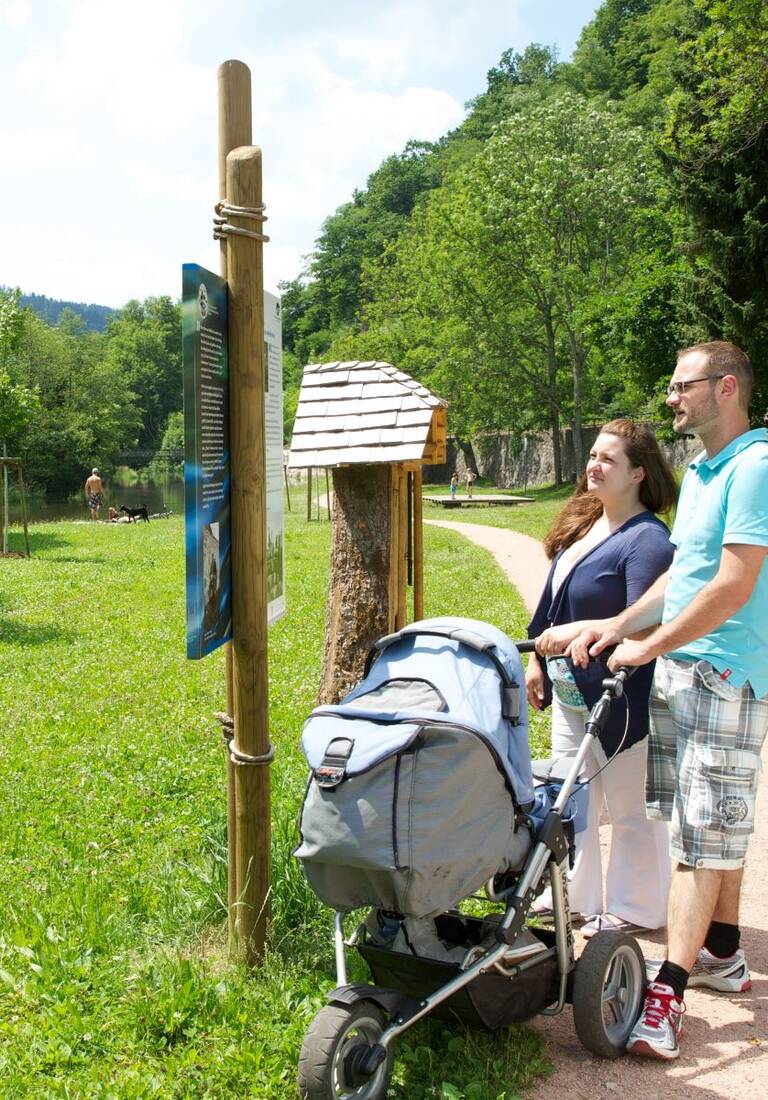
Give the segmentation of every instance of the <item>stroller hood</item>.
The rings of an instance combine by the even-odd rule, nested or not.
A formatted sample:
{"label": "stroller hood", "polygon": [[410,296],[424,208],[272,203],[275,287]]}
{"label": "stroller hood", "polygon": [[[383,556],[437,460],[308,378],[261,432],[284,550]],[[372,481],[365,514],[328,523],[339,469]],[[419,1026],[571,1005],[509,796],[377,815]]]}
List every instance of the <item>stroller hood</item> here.
{"label": "stroller hood", "polygon": [[518,806],[528,805],[534,798],[528,739],[528,722],[522,663],[515,646],[502,631],[478,620],[444,616],[415,623],[377,643],[378,656],[359,685],[339,705],[318,707],[305,728],[302,746],[311,769],[321,767],[331,731],[339,736],[338,720],[391,724],[389,729],[379,726],[378,737],[355,737],[345,768],[346,775],[362,774],[394,752],[402,749],[406,740],[415,737],[422,724],[464,726],[484,741],[500,768]]}

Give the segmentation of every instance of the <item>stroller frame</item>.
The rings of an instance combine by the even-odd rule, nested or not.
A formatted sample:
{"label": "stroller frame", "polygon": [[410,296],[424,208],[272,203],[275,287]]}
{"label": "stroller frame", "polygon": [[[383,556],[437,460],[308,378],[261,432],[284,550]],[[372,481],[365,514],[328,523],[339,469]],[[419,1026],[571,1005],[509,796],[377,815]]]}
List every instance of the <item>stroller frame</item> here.
{"label": "stroller frame", "polygon": [[[402,1034],[481,976],[494,971],[511,980],[553,959],[557,968],[557,997],[538,1011],[543,1015],[559,1015],[567,1002],[573,1001],[576,1029],[583,1044],[594,1053],[611,1059],[620,1056],[641,1008],[646,984],[643,954],[633,937],[614,931],[599,931],[589,942],[577,965],[568,897],[567,868],[569,845],[562,818],[594,739],[601,733],[613,701],[622,696],[624,683],[633,670],[621,669],[603,681],[603,693],[587,718],[583,740],[558,793],[512,886],[496,889],[492,878],[486,889],[490,901],[505,902],[505,911],[494,932],[495,944],[439,988],[418,1000],[397,989],[360,982],[348,984],[345,949],[356,946],[359,930],[345,942],[343,912],[335,913],[334,936],[337,985],[327,996],[328,1006],[321,1010],[306,1035],[300,1063],[300,1092],[308,1100],[374,1100],[385,1095],[394,1055],[394,1044]],[[531,944],[515,949],[515,943],[529,916],[547,872],[550,880],[554,923],[554,946],[542,941],[542,948],[531,955]],[[313,1029],[332,1005],[351,1013],[352,1026],[334,1041],[326,1029],[324,1054],[333,1063],[324,1069],[313,1052]],[[355,1019],[366,1002],[380,1012],[356,1027]],[[534,642],[514,642],[519,653],[532,652]],[[601,1017],[606,1010],[614,1022],[606,1026]],[[577,968],[586,959],[582,975]]]}

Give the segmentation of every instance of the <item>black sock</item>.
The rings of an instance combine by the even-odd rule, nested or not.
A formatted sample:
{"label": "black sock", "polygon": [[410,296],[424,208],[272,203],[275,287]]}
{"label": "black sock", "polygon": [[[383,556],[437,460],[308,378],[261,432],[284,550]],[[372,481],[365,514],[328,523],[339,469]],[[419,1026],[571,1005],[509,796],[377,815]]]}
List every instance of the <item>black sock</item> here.
{"label": "black sock", "polygon": [[676,997],[681,1000],[683,999],[687,983],[689,976],[689,972],[675,964],[665,961],[662,966],[655,980],[656,983],[665,984],[672,987]]}
{"label": "black sock", "polygon": [[740,926],[716,921],[712,921],[705,940],[704,945],[709,952],[719,958],[726,958],[731,956],[740,948]]}

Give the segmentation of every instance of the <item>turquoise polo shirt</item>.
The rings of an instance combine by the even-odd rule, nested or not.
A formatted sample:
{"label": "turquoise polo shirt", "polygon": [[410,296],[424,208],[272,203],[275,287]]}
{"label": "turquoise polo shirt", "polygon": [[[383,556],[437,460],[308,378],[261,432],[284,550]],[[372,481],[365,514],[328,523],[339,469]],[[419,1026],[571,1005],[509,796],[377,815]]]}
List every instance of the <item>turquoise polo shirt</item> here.
{"label": "turquoise polo shirt", "polygon": [[[718,572],[723,544],[768,545],[768,432],[759,428],[739,436],[711,459],[703,452],[691,463],[683,481],[674,525],[670,538],[676,549],[665,595],[663,623],[673,620]],[[744,606],[712,632],[670,653],[670,657],[688,660],[706,660],[731,683],[740,687],[748,680],[757,698],[768,694],[768,561],[766,557],[751,596]]]}

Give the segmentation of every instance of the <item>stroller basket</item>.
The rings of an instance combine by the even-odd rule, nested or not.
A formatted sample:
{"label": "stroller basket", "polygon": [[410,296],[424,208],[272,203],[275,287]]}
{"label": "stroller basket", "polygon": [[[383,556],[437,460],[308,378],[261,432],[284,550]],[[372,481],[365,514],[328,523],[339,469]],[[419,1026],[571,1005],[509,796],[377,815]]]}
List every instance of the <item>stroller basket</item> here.
{"label": "stroller basket", "polygon": [[[472,1028],[491,1031],[530,1019],[558,998],[558,971],[556,957],[551,953],[543,956],[529,969],[520,971],[513,980],[497,972],[484,973],[436,1008],[432,1016],[447,1021],[458,1021]],[[367,942],[358,942],[357,949],[368,965],[375,983],[396,990],[417,1001],[435,992],[461,972],[460,963],[427,958]],[[468,950],[477,944],[484,922],[476,918],[445,914],[435,919],[438,933],[442,938]],[[546,948],[554,947],[555,933],[544,929],[534,929],[534,934]]]}

